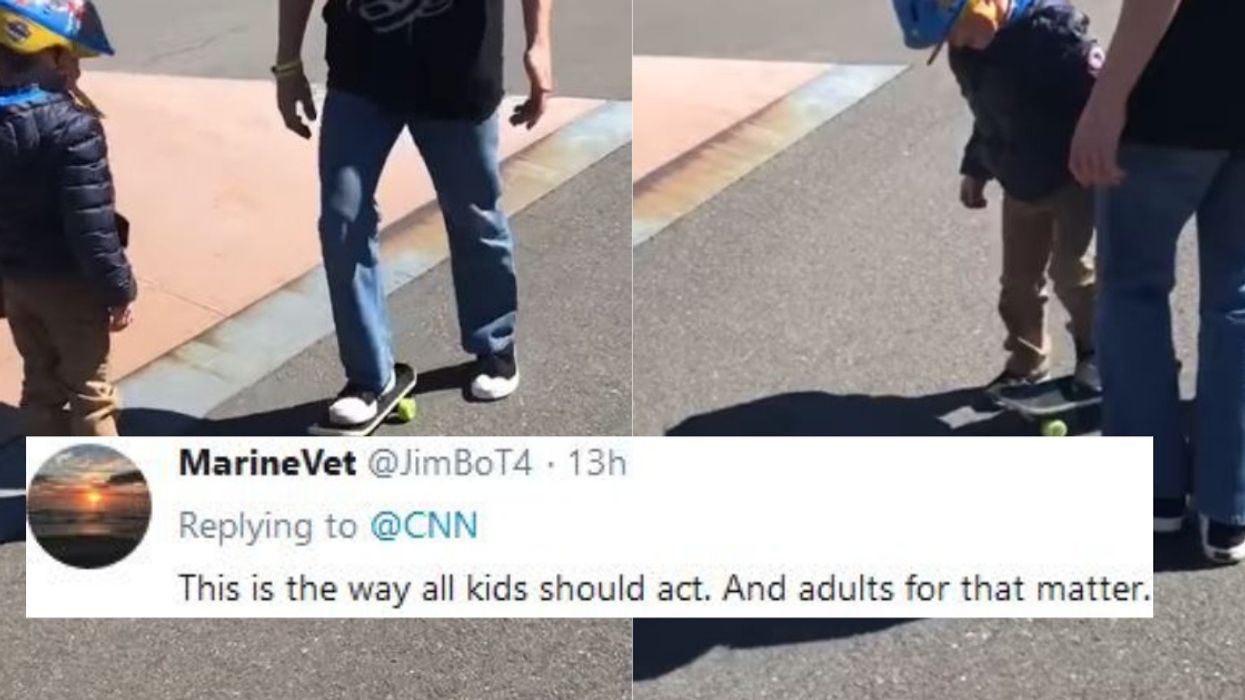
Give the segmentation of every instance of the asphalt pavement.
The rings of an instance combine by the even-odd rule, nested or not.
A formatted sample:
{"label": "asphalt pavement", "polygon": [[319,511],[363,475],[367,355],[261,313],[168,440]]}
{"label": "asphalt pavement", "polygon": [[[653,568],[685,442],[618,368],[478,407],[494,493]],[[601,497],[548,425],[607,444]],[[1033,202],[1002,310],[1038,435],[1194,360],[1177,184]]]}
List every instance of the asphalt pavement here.
{"label": "asphalt pavement", "polygon": [[[781,6],[737,0],[636,1],[636,54],[836,63],[911,64],[906,72],[635,250],[635,422],[637,434],[870,435],[1020,434],[1031,427],[976,409],[977,388],[1001,369],[1003,334],[995,309],[999,270],[998,189],[990,188],[987,212],[966,212],[958,202],[958,163],[972,123],[945,62],[926,68],[925,57],[903,49],[889,3],[832,3],[792,0]],[[1203,569],[1192,536],[1156,544],[1157,592],[1153,621],[720,621],[637,621],[637,700],[735,700],[1085,698],[1245,698],[1245,569]],[[1185,236],[1174,303],[1177,344],[1184,359],[1186,390],[1195,368],[1196,292],[1195,241]],[[1118,1],[1080,2],[1104,37],[1114,25]],[[1055,307],[1051,321],[1061,368],[1070,368],[1070,342],[1059,330],[1066,317]]]}
{"label": "asphalt pavement", "polygon": [[[945,65],[931,66],[901,47],[889,5],[790,0],[777,6],[740,0],[635,0],[636,54],[911,65],[909,70],[634,251],[634,388],[630,379],[632,330],[626,214],[628,154],[615,153],[517,217],[527,319],[521,349],[526,385],[509,403],[470,405],[451,389],[456,362],[451,295],[444,266],[418,279],[391,297],[400,344],[435,373],[416,432],[427,434],[623,434],[631,429],[632,390],[636,433],[1009,434],[1024,428],[970,408],[977,386],[997,372],[1003,358],[995,302],[999,258],[997,189],[986,213],[968,213],[959,206],[957,165],[970,122]],[[1153,621],[639,621],[636,628],[635,697],[650,700],[976,698],[1245,698],[1245,569],[1205,569],[1187,537],[1156,542],[1157,594]],[[24,621],[23,545],[0,546],[0,676],[18,698],[624,698],[630,695],[630,624],[622,622],[49,622]],[[225,77],[261,78],[271,61],[275,3],[110,0],[110,25],[123,54],[106,68]],[[558,5],[560,92],[577,96],[629,99],[628,6],[617,0]],[[332,340],[326,339],[214,413],[201,432],[245,432],[298,423],[338,382]],[[1195,246],[1186,237],[1175,304],[1177,340],[1190,379],[1196,319]],[[1118,0],[1082,2],[1104,35],[1113,24]],[[521,68],[511,59],[507,84],[522,92]],[[1068,367],[1069,343],[1057,333],[1062,366]],[[307,55],[322,49],[314,30]]]}
{"label": "asphalt pavement", "polygon": [[[630,279],[630,160],[628,152],[618,151],[514,218],[520,279],[519,358],[523,384],[507,401],[485,404],[465,400],[462,388],[468,377],[467,357],[461,353],[448,266],[442,264],[389,297],[397,355],[421,368],[417,396],[421,414],[413,424],[381,428],[380,435],[629,435],[631,430]],[[297,435],[320,416],[325,398],[340,389],[336,340],[329,336],[252,387],[225,403],[195,428],[194,433],[222,435]]]}
{"label": "asphalt pavement", "polygon": [[[196,0],[109,0],[101,6],[117,55],[97,64],[107,70],[216,78],[267,79],[276,54],[278,3],[225,0],[204,3]],[[627,0],[590,0],[557,5],[554,15],[554,40],[557,93],[570,96],[629,100],[631,41],[630,27],[631,5]],[[520,2],[506,2],[506,88],[514,95],[528,90],[521,60],[524,36]],[[319,14],[325,2],[317,0],[302,53],[312,81],[324,80],[324,30]]]}
{"label": "asphalt pavement", "polygon": [[624,700],[630,697],[630,621],[407,621],[146,621],[124,620],[72,621],[33,621],[25,619],[25,545],[0,545],[0,697],[39,700],[223,700],[228,698],[286,700]]}
{"label": "asphalt pavement", "polygon": [[[25,621],[24,544],[0,547],[0,698],[194,700],[215,698],[477,700],[618,700],[630,696],[630,622],[626,621],[212,621]],[[617,434],[630,432],[630,155],[622,148],[516,218],[524,311],[521,354],[526,385],[509,402],[487,406],[471,404],[446,387],[424,396],[420,432],[447,434]],[[275,51],[275,1],[109,0],[101,5],[120,56],[96,64],[106,70],[229,78],[265,79]],[[555,14],[555,60],[560,94],[627,101],[630,95],[630,4],[624,0],[560,3]],[[199,432],[216,432],[229,422],[239,432],[266,432],[256,424],[306,427],[298,412],[341,387],[331,339],[326,339],[199,425]],[[431,385],[454,378],[452,368],[466,358],[457,355],[451,289],[444,264],[391,297],[397,341],[423,369],[436,370]],[[522,36],[519,3],[508,3],[508,90],[527,92],[521,64]],[[322,28],[314,23],[306,47],[313,80],[322,79]],[[5,455],[20,455],[20,445],[11,445]]]}
{"label": "asphalt pavement", "polygon": [[[945,62],[926,68],[925,55],[903,50],[889,3],[861,5],[848,14],[841,6],[797,0],[778,13],[745,1],[664,3],[636,2],[637,54],[910,65],[909,70],[635,250],[635,427],[638,435],[705,433],[744,429],[754,434],[1010,434],[1025,426],[970,410],[978,388],[1003,366],[1003,331],[996,309],[1001,248],[998,224],[1000,192],[992,185],[986,212],[968,212],[958,203],[959,160],[972,123]],[[1196,278],[1188,245],[1182,258],[1176,313],[1180,347],[1188,347],[1194,335]],[[1059,367],[1070,368],[1071,350],[1062,309],[1053,303],[1051,324]],[[1103,33],[1114,25],[1114,3],[1084,3]],[[714,17],[712,33],[699,28]]]}
{"label": "asphalt pavement", "polygon": [[1153,620],[977,620],[675,621],[637,620],[635,634],[636,700],[894,700],[899,699],[1008,700],[1215,700],[1245,697],[1245,668],[1242,663],[1245,634],[1245,568],[1209,569],[1196,553],[1196,538],[1188,531],[1180,537],[1156,539],[1156,612]]}

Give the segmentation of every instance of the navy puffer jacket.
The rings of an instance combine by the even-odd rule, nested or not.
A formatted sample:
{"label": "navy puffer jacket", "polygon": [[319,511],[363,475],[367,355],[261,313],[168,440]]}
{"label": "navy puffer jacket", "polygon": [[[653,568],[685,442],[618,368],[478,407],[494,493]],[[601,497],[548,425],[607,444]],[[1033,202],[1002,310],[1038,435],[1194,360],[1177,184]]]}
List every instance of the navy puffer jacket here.
{"label": "navy puffer jacket", "polygon": [[0,88],[0,276],[13,279],[70,276],[84,277],[96,287],[102,304],[114,308],[133,301],[137,294],[136,283],[124,249],[124,221],[117,218],[105,136],[98,119],[78,106],[68,95],[32,87]]}
{"label": "navy puffer jacket", "polygon": [[974,130],[962,161],[961,172],[984,180],[997,178],[1007,194],[1024,201],[1040,200],[1073,180],[1067,166],[1073,133],[1094,84],[1104,54],[1088,31],[1088,18],[1064,0],[1035,0],[1021,16],[999,31],[986,50],[951,49],[950,64],[975,119]]}

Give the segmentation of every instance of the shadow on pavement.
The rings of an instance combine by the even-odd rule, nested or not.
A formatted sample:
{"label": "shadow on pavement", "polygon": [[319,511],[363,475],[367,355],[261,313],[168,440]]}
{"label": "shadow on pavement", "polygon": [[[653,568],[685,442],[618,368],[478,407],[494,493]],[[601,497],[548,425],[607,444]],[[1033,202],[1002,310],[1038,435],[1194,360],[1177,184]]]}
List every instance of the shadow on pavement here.
{"label": "shadow on pavement", "polygon": [[[5,403],[0,403],[0,443],[6,445],[16,440],[20,440],[23,433],[23,428],[20,418],[20,411],[16,406]],[[0,481],[0,487],[5,486]]]}
{"label": "shadow on pavement", "polygon": [[1154,540],[1154,569],[1156,573],[1193,572],[1223,568],[1210,562],[1202,554],[1200,537],[1194,522],[1189,522],[1180,534],[1166,535],[1155,535]]}
{"label": "shadow on pavement", "polygon": [[17,437],[0,446],[0,545],[11,542],[19,542],[25,539],[25,497],[17,494],[25,490],[25,438]]}
{"label": "shadow on pavement", "polygon": [[[330,398],[242,416],[219,419],[202,419],[173,411],[143,408],[124,410],[118,428],[123,436],[175,436],[182,435],[205,436],[303,436],[322,415]],[[420,373],[415,396],[454,390],[466,391],[464,387],[475,363],[465,363]]]}
{"label": "shadow on pavement", "polygon": [[25,489],[25,437],[18,436],[11,438],[0,446],[0,489]]}
{"label": "shadow on pavement", "polygon": [[691,663],[713,648],[720,647],[744,649],[840,639],[880,631],[912,621],[900,619],[789,620],[785,619],[637,619],[634,623],[633,652],[634,665],[633,675],[635,682],[655,679]]}
{"label": "shadow on pavement", "polygon": [[0,545],[24,540],[26,532],[25,497],[17,494],[0,492]]}
{"label": "shadow on pavement", "polygon": [[[836,395],[820,392],[805,392],[782,394],[688,418],[667,432],[671,436],[906,436],[1035,434],[1034,429],[1018,417],[984,410],[979,387],[917,397],[853,395]],[[972,418],[957,425],[945,419],[948,415],[962,413]]]}
{"label": "shadow on pavement", "polygon": [[323,409],[323,402],[312,402],[249,415],[217,420],[203,419],[173,411],[146,408],[128,409],[123,412],[119,425],[120,434],[129,437],[184,436],[227,436],[270,437],[306,435],[308,429],[320,416]]}

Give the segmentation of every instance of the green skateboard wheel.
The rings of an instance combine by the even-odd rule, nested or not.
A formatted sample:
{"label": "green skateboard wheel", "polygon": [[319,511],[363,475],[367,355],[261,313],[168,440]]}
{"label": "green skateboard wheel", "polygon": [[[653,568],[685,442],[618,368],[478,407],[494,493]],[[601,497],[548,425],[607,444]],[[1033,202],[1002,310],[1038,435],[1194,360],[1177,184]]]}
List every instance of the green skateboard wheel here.
{"label": "green skateboard wheel", "polygon": [[399,421],[403,423],[409,423],[416,417],[417,411],[417,405],[415,400],[411,398],[405,398],[398,402],[395,408],[395,414]]}
{"label": "green skateboard wheel", "polygon": [[1064,421],[1056,419],[1043,422],[1040,427],[1041,434],[1046,437],[1064,437],[1068,435],[1068,426]]}

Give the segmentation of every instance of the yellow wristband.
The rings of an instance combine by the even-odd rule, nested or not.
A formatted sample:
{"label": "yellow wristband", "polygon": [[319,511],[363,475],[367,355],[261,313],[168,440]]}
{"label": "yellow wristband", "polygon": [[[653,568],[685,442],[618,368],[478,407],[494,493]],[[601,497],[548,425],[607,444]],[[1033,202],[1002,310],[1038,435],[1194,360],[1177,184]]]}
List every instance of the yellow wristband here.
{"label": "yellow wristband", "polygon": [[272,73],[278,77],[284,77],[296,74],[301,73],[303,69],[303,62],[299,59],[298,59],[275,65],[271,69]]}

